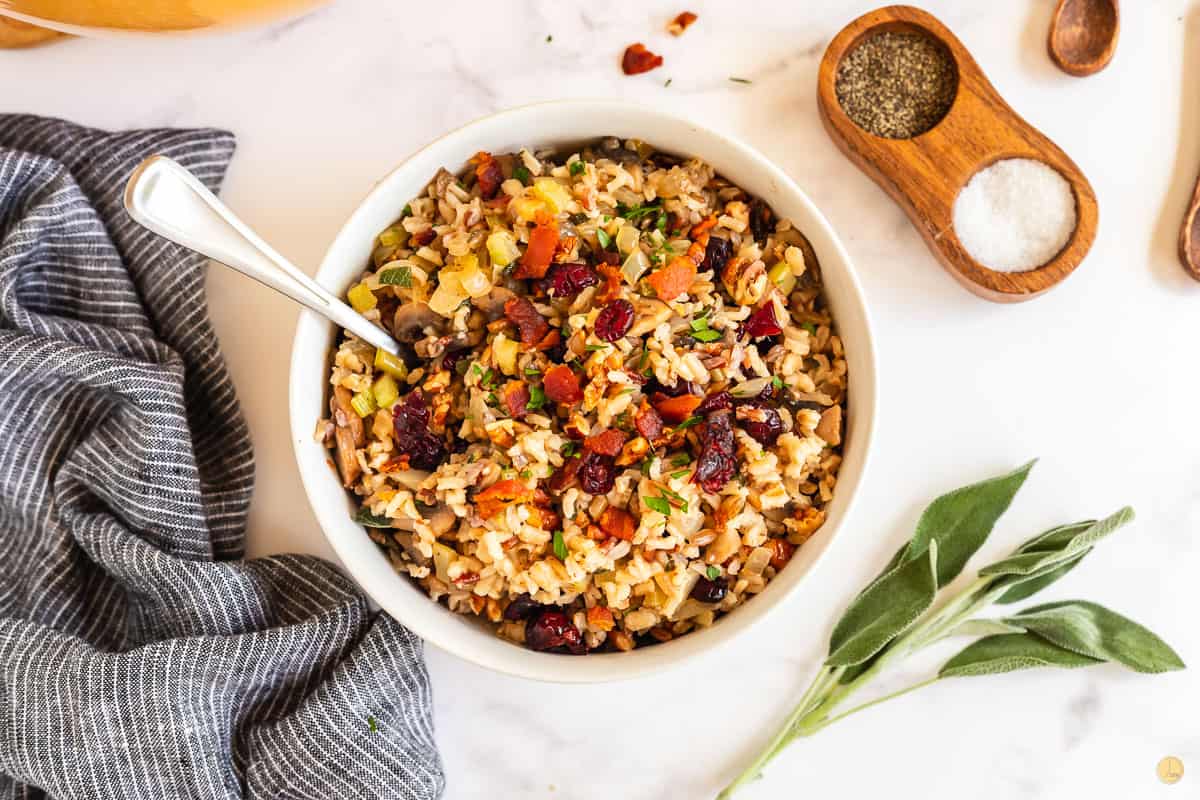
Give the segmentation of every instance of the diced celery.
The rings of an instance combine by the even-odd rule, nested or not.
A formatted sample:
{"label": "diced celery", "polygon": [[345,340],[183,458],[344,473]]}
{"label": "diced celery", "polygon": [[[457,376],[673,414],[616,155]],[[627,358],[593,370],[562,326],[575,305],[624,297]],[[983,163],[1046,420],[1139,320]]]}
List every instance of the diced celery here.
{"label": "diced celery", "polygon": [[781,261],[770,269],[768,276],[773,283],[776,284],[784,295],[789,295],[794,288],[796,283],[796,277],[793,273],[789,264],[785,261]]}
{"label": "diced celery", "polygon": [[520,253],[514,237],[509,231],[497,230],[490,234],[487,239],[486,245],[493,264],[503,267],[507,266],[518,258]]}
{"label": "diced celery", "polygon": [[351,399],[350,405],[359,416],[364,418],[378,410],[374,396],[371,392],[366,391],[355,394]]}
{"label": "diced celery", "polygon": [[347,293],[347,297],[355,311],[362,313],[376,307],[377,303],[375,296],[369,287],[364,284],[360,283],[352,287]]}
{"label": "diced celery", "polygon": [[624,255],[628,255],[638,248],[641,232],[637,227],[631,224],[626,224],[621,227],[616,236],[616,242],[619,252]]}
{"label": "diced celery", "polygon": [[571,201],[571,196],[566,187],[553,178],[549,177],[540,177],[535,179],[532,190],[535,195],[544,201],[552,214],[558,214],[563,212]]}
{"label": "diced celery", "polygon": [[374,368],[398,380],[406,380],[408,372],[407,366],[403,359],[386,351],[381,349],[377,349],[375,354],[374,363]]}
{"label": "diced celery", "polygon": [[450,579],[448,573],[448,567],[457,559],[457,553],[451,548],[439,542],[434,541],[433,546],[433,557],[435,568],[435,573],[439,579],[445,583],[450,583]]}
{"label": "diced celery", "polygon": [[408,232],[400,225],[396,225],[384,230],[379,236],[379,243],[386,247],[398,247],[403,245],[407,240],[409,236]]}
{"label": "diced celery", "polygon": [[399,390],[396,381],[391,375],[384,374],[377,378],[372,387],[372,392],[376,405],[381,408],[388,408],[399,396]]}

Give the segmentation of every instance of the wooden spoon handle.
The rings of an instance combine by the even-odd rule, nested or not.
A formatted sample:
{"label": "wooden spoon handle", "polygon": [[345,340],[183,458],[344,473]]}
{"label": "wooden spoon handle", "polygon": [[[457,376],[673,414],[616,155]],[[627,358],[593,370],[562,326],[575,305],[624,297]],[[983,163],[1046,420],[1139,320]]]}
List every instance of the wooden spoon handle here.
{"label": "wooden spoon handle", "polygon": [[1179,255],[1181,263],[1187,273],[1194,279],[1200,282],[1200,178],[1199,176],[1182,223],[1179,239]]}

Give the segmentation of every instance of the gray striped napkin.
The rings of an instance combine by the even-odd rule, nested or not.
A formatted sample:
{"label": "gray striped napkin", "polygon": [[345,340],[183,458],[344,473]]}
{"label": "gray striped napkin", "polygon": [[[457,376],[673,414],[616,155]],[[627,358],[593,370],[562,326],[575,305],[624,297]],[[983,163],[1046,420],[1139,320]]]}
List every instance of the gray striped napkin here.
{"label": "gray striped napkin", "polygon": [[216,190],[234,150],[232,135],[218,131],[149,130],[114,134],[35,117],[0,116],[0,798],[434,798],[445,784],[432,733],[430,686],[418,639],[387,616],[373,616],[362,594],[328,563],[299,555],[240,561],[253,475],[252,446],[206,313],[203,260],[137,227],[120,206],[123,183],[135,165],[150,153],[163,153],[179,161]]}

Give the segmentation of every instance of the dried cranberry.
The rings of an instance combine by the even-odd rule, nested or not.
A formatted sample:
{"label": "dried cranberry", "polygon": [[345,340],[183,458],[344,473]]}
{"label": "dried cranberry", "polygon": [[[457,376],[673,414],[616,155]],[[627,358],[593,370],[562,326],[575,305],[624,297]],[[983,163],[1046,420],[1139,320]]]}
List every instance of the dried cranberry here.
{"label": "dried cranberry", "polygon": [[448,351],[443,355],[442,364],[442,369],[455,372],[459,361],[464,357],[470,354],[470,349],[458,349],[460,350]]}
{"label": "dried cranberry", "polygon": [[598,315],[595,322],[595,329],[597,336],[605,341],[613,342],[625,336],[632,326],[635,312],[633,306],[627,299],[617,299],[610,302]]}
{"label": "dried cranberry", "polygon": [[576,475],[583,491],[593,495],[607,494],[614,487],[616,470],[614,458],[594,451],[589,451],[583,457]]}
{"label": "dried cranberry", "polygon": [[527,594],[522,594],[512,600],[504,611],[503,618],[509,621],[516,621],[524,619],[529,619],[540,613],[543,609],[542,604],[536,602]]}
{"label": "dried cranberry", "polygon": [[773,408],[755,404],[757,410],[754,414],[763,416],[763,420],[743,419],[738,421],[745,432],[764,446],[773,446],[778,438],[784,431],[784,426],[780,414]]}
{"label": "dried cranberry", "polygon": [[[656,384],[661,392],[668,397],[674,397],[686,394],[700,395],[704,392],[699,385],[690,381],[678,380],[674,384],[666,385]],[[652,387],[647,393],[653,393],[654,389]]]}
{"label": "dried cranberry", "polygon": [[393,411],[394,439],[397,451],[402,455],[408,456],[410,468],[428,470],[436,469],[445,456],[445,445],[442,439],[428,429],[429,411],[421,390],[415,390],[408,395],[404,401],[396,404]]}
{"label": "dried cranberry", "polygon": [[565,652],[578,655],[586,653],[586,646],[578,629],[562,611],[549,610],[544,612],[532,622],[527,624],[525,634],[526,644],[535,651],[546,651]]}
{"label": "dried cranberry", "polygon": [[733,477],[736,471],[736,457],[735,444],[731,422],[732,412],[724,409],[709,414],[707,421],[701,425],[699,430],[700,452],[693,478],[707,492],[714,493],[720,491]]}
{"label": "dried cranberry", "polygon": [[775,315],[773,302],[769,301],[748,318],[744,324],[744,331],[754,338],[777,336],[783,331]]}
{"label": "dried cranberry", "polygon": [[471,159],[471,163],[475,165],[475,173],[482,197],[489,200],[495,196],[503,180],[503,175],[499,164],[490,153],[480,151]]}
{"label": "dried cranberry", "polygon": [[753,198],[749,205],[749,221],[752,234],[755,240],[760,244],[764,244],[768,236],[775,231],[775,217],[770,207],[760,198]]}
{"label": "dried cranberry", "polygon": [[714,271],[719,274],[733,254],[733,243],[728,239],[715,236],[710,236],[700,268],[701,271]]}
{"label": "dried cranberry", "polygon": [[728,410],[733,408],[733,402],[732,397],[728,391],[720,391],[708,396],[695,410],[695,415],[704,416],[717,410]]}
{"label": "dried cranberry", "polygon": [[697,581],[690,594],[691,598],[703,603],[716,603],[721,601],[725,596],[727,592],[726,582],[723,578],[710,579],[702,575]]}
{"label": "dried cranberry", "polygon": [[553,264],[544,280],[547,292],[552,294],[556,299],[573,298],[586,288],[596,285],[599,281],[599,277],[587,264],[580,262]]}
{"label": "dried cranberry", "polygon": [[635,428],[641,436],[651,442],[657,439],[662,433],[664,425],[661,415],[651,406],[643,400],[642,406],[635,415],[634,420]]}

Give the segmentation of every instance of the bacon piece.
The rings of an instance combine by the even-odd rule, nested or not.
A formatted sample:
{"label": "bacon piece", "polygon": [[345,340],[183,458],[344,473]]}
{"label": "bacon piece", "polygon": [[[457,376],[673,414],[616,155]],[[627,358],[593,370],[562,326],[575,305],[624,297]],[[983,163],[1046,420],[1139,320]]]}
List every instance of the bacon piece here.
{"label": "bacon piece", "polygon": [[546,397],[553,402],[571,404],[579,402],[583,399],[583,393],[580,387],[580,380],[578,375],[568,367],[564,365],[556,365],[546,372],[543,378],[543,386]]}
{"label": "bacon piece", "polygon": [[612,630],[615,625],[614,619],[611,611],[607,607],[601,606],[593,606],[587,609],[586,616],[587,622],[589,627],[607,632]]}
{"label": "bacon piece", "polygon": [[559,233],[557,224],[547,215],[540,215],[535,226],[530,232],[527,248],[513,274],[515,278],[522,279],[529,278],[540,279],[544,277],[552,261],[559,243]]}
{"label": "bacon piece", "polygon": [[793,555],[796,548],[787,539],[781,538],[775,538],[769,540],[772,549],[772,553],[769,564],[777,570],[781,569],[786,565]]}
{"label": "bacon piece", "polygon": [[689,290],[696,278],[696,263],[690,258],[686,256],[677,256],[666,267],[655,272],[647,279],[659,299],[666,301],[672,300]]}
{"label": "bacon piece", "polygon": [[660,414],[643,398],[641,405],[634,417],[634,424],[639,434],[647,440],[652,442],[661,436],[663,428],[663,420]]}
{"label": "bacon piece", "polygon": [[474,171],[483,198],[488,201],[495,196],[503,180],[503,175],[500,165],[492,155],[484,151],[479,151],[470,161],[475,167]]}
{"label": "bacon piece", "polygon": [[523,482],[515,479],[500,480],[475,496],[476,509],[479,516],[484,519],[489,519],[502,512],[510,505],[517,503],[526,503],[533,499],[534,491],[526,486]]}
{"label": "bacon piece", "polygon": [[527,413],[526,408],[530,398],[530,393],[526,384],[521,381],[509,381],[504,389],[503,396],[504,402],[511,417],[519,419]]}
{"label": "bacon piece", "polygon": [[674,36],[679,36],[699,18],[695,13],[688,11],[684,11],[679,14],[668,24],[667,29],[670,34]]}
{"label": "bacon piece", "polygon": [[598,525],[607,535],[623,540],[632,541],[636,526],[632,517],[628,512],[610,506],[602,513]]}
{"label": "bacon piece", "polygon": [[622,59],[622,69],[625,75],[634,75],[644,73],[663,65],[663,58],[647,49],[642,43],[635,43],[627,46]]}
{"label": "bacon piece", "polygon": [[552,349],[560,343],[561,339],[561,334],[559,330],[555,328],[551,328],[547,334],[537,343],[534,349],[538,351],[546,351]]}
{"label": "bacon piece", "polygon": [[528,299],[522,296],[515,296],[510,298],[505,302],[504,309],[505,317],[518,327],[521,342],[526,345],[534,345],[541,341],[550,330],[550,326]]}
{"label": "bacon piece", "polygon": [[605,283],[598,289],[594,299],[596,304],[605,304],[619,296],[623,280],[623,276],[619,268],[602,263],[597,265],[597,269],[603,278]]}
{"label": "bacon piece", "polygon": [[687,419],[703,400],[700,396],[685,394],[674,397],[667,397],[657,398],[654,407],[664,420],[676,424],[680,423]]}
{"label": "bacon piece", "polygon": [[616,429],[608,429],[589,436],[584,445],[585,450],[608,456],[615,456],[619,454],[627,438],[625,433]]}

